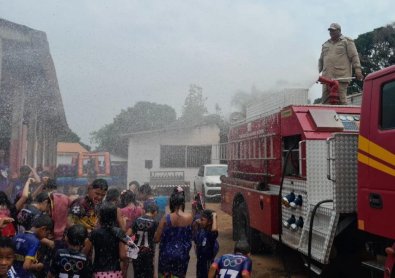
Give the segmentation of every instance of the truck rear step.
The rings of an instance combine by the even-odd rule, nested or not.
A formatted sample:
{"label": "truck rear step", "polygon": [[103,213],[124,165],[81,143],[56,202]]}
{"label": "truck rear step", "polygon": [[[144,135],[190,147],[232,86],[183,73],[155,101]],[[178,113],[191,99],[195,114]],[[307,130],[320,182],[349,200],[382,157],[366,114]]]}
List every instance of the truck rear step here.
{"label": "truck rear step", "polygon": [[363,267],[367,268],[370,271],[372,277],[375,277],[373,276],[372,275],[375,273],[384,273],[385,269],[385,267],[383,263],[375,260],[370,260],[372,261],[364,261],[361,263]]}
{"label": "truck rear step", "polygon": [[[310,267],[310,271],[312,271],[319,276],[320,274],[321,276],[322,271],[323,270],[319,267],[313,264],[311,264]],[[306,261],[305,264],[304,264],[307,269],[308,267],[308,265]]]}

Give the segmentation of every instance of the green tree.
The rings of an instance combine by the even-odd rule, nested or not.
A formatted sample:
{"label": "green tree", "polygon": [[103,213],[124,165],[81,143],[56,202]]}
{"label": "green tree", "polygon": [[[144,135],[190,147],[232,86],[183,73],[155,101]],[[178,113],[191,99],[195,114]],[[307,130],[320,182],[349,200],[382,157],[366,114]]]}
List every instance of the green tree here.
{"label": "green tree", "polygon": [[82,145],[83,147],[89,151],[91,148],[90,146],[82,142],[81,141],[80,137],[74,132],[70,129],[69,129],[62,131],[63,132],[59,134],[56,141],[61,142],[78,143]]}
{"label": "green tree", "polygon": [[176,120],[176,113],[174,109],[168,105],[164,105],[147,102],[137,102],[134,106],[121,111],[114,119],[112,123],[106,125],[102,128],[96,131],[91,134],[92,141],[97,144],[97,149],[101,151],[108,151],[123,156],[127,156],[128,139],[126,135],[127,133],[131,133],[148,130],[153,130],[162,128]]}
{"label": "green tree", "polygon": [[391,65],[395,64],[395,23],[382,27],[372,30],[374,31],[369,32],[359,35],[355,42],[357,48],[359,52],[362,67],[364,74],[368,74],[378,70],[382,69]]}
{"label": "green tree", "polygon": [[[359,53],[363,74],[367,75],[373,72],[395,64],[395,23],[383,27],[377,28],[372,31],[359,35],[355,42],[357,48]],[[348,88],[348,94],[350,94],[361,91],[363,87],[363,81],[353,80]]]}
{"label": "green tree", "polygon": [[202,88],[197,85],[193,84],[191,84],[189,89],[189,93],[185,100],[183,107],[183,111],[182,114],[181,119],[187,122],[200,122],[208,111],[205,103],[207,99],[203,97]]}
{"label": "green tree", "polygon": [[64,130],[61,134],[58,135],[58,141],[61,142],[78,143],[80,142],[80,137],[70,129],[66,129],[68,130]]}

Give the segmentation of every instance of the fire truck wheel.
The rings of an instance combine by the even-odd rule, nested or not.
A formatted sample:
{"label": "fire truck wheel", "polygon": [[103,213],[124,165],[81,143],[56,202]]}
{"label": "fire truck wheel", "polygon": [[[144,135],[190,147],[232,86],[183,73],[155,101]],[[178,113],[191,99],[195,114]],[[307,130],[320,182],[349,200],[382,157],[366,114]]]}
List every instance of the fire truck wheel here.
{"label": "fire truck wheel", "polygon": [[[242,216],[245,215],[242,213],[241,208],[241,203],[237,199],[234,204],[233,208],[232,217],[233,240],[236,241],[240,240],[245,235],[244,231],[246,224],[244,224],[246,218]],[[244,202],[244,200],[240,201],[243,202]]]}
{"label": "fire truck wheel", "polygon": [[240,200],[242,201],[235,203],[235,207],[233,209],[233,215],[232,219],[233,227],[233,240],[237,241],[240,240],[247,240],[249,244],[251,249],[251,253],[256,253],[262,250],[262,246],[259,234],[257,231],[249,226],[249,219],[248,208],[244,200]]}

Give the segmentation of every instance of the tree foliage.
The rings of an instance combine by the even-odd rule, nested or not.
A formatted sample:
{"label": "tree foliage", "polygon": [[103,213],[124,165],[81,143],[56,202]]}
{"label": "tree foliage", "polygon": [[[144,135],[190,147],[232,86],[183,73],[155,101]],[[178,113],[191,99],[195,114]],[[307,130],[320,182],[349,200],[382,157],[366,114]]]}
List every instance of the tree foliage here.
{"label": "tree foliage", "polygon": [[127,150],[128,138],[124,134],[142,131],[159,129],[176,120],[176,113],[174,109],[168,105],[164,105],[147,102],[137,102],[134,106],[121,111],[121,113],[114,118],[113,122],[96,131],[91,134],[92,141],[97,144],[97,149],[101,151],[108,151],[123,156],[127,156]]}
{"label": "tree foliage", "polygon": [[[395,64],[395,23],[375,29],[372,31],[359,35],[355,42],[357,48],[359,53],[362,70],[365,76],[371,73]],[[348,88],[348,94],[352,94],[361,91],[363,87],[363,81],[352,80]]]}
{"label": "tree foliage", "polygon": [[61,142],[78,143],[80,142],[80,137],[75,133],[71,130],[69,129],[65,130],[65,131],[58,135],[58,141]]}
{"label": "tree foliage", "polygon": [[393,24],[378,28],[366,33],[359,35],[355,42],[357,48],[359,52],[362,67],[364,74],[368,74],[373,72],[395,64],[395,22]]}
{"label": "tree foliage", "polygon": [[81,141],[80,137],[74,132],[70,129],[68,129],[63,131],[58,135],[57,140],[59,142],[78,143],[82,146],[89,151],[91,148],[90,146],[82,142]]}
{"label": "tree foliage", "polygon": [[185,100],[182,114],[181,119],[185,121],[186,122],[198,122],[202,120],[204,116],[208,111],[205,103],[207,99],[203,97],[202,88],[197,85],[193,84],[191,84],[189,89],[189,93]]}

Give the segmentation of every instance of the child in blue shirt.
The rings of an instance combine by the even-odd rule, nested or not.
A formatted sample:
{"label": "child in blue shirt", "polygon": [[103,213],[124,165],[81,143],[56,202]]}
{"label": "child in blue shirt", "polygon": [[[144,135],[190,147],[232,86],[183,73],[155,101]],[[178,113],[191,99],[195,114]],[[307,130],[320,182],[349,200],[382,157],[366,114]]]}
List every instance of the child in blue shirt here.
{"label": "child in blue shirt", "polygon": [[252,261],[249,256],[250,256],[250,246],[246,240],[240,240],[235,244],[234,253],[232,254],[226,254],[216,259],[211,266],[208,274],[208,278],[222,277],[251,278],[252,268]]}
{"label": "child in blue shirt", "polygon": [[209,209],[205,209],[200,213],[200,218],[195,221],[194,228],[195,233],[194,234],[195,249],[197,258],[197,262],[196,269],[197,270],[196,277],[199,278],[207,278],[209,269],[217,253],[219,248],[217,239],[218,235],[217,224],[217,216],[215,212]]}
{"label": "child in blue shirt", "polygon": [[14,264],[14,267],[18,277],[25,278],[33,278],[34,276],[31,272],[38,272],[42,271],[44,267],[43,263],[37,261],[37,252],[40,246],[40,240],[47,237],[53,228],[53,223],[49,215],[43,214],[34,219],[33,221],[31,229],[23,233],[19,233],[13,238],[16,248],[16,260]]}

